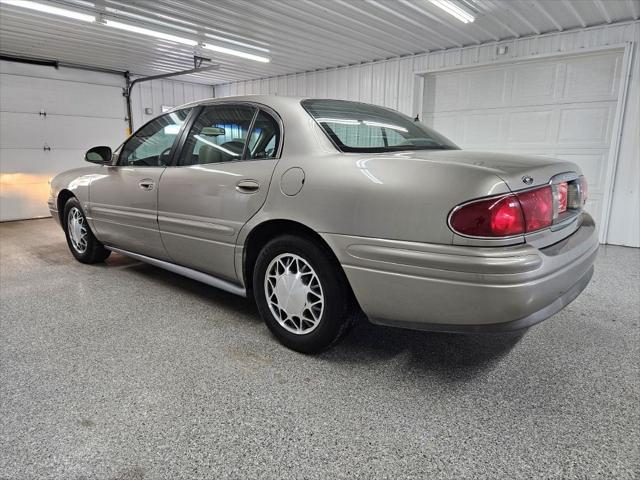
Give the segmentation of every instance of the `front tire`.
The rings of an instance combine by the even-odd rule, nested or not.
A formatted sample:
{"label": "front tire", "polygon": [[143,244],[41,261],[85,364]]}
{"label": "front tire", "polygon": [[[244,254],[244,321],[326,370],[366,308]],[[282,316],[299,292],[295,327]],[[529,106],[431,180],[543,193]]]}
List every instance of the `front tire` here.
{"label": "front tire", "polygon": [[65,205],[63,217],[64,229],[68,245],[71,252],[76,259],[82,263],[91,264],[101,262],[105,260],[112,252],[108,250],[95,238],[92,232],[79,202],[75,197],[71,197]]}
{"label": "front tire", "polygon": [[338,341],[349,329],[352,319],[352,295],[345,276],[336,261],[322,244],[312,239],[290,235],[283,235],[272,240],[262,249],[256,261],[253,278],[253,289],[259,312],[273,335],[283,344],[289,348],[304,353],[317,353],[328,348]]}

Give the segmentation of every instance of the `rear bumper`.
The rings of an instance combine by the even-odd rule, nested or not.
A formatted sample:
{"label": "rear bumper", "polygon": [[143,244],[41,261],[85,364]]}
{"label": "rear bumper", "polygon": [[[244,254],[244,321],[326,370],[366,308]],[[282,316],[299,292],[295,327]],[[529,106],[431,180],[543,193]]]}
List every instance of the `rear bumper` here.
{"label": "rear bumper", "polygon": [[598,247],[597,232],[592,218],[587,214],[583,214],[580,227],[570,236],[551,246],[539,249],[527,244],[510,247],[468,247],[428,244],[327,234],[322,235],[337,254],[361,308],[373,323],[416,329],[459,332],[485,332],[515,330],[528,327],[553,315],[573,301],[586,286],[591,278]]}

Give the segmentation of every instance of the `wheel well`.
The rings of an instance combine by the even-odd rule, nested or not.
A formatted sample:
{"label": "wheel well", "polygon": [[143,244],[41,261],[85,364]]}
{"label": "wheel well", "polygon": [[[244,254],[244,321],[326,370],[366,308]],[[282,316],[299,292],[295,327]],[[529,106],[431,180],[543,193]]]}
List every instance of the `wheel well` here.
{"label": "wheel well", "polygon": [[336,266],[342,271],[342,269],[337,258],[332,250],[323,238],[315,231],[301,223],[289,220],[269,220],[255,227],[250,233],[245,242],[243,258],[243,275],[247,291],[251,291],[253,283],[253,272],[256,260],[264,245],[274,238],[284,234],[290,234],[302,236],[312,240],[322,247],[333,260]]}
{"label": "wheel well", "polygon": [[67,202],[70,198],[76,196],[72,192],[66,189],[62,189],[58,194],[57,201],[58,213],[60,220],[61,225],[66,228],[64,220],[64,209]]}

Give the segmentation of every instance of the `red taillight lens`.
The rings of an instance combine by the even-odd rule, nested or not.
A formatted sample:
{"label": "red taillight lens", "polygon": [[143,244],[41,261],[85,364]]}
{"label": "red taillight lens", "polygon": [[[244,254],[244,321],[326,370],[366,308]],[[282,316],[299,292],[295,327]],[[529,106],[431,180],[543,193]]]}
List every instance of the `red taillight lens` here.
{"label": "red taillight lens", "polygon": [[544,187],[515,194],[510,194],[469,203],[458,208],[451,213],[450,222],[451,228],[456,232],[463,235],[479,237],[504,237],[523,234],[545,228],[551,225],[553,220],[553,195],[551,186]]}
{"label": "red taillight lens", "polygon": [[557,185],[558,205],[558,214],[564,213],[568,207],[568,182],[562,182]]}
{"label": "red taillight lens", "polygon": [[515,195],[507,195],[486,200],[482,200],[464,205],[452,213],[450,221],[451,227],[457,232],[464,235],[483,237],[498,237],[522,234],[524,230],[524,220],[521,207]]}
{"label": "red taillight lens", "polygon": [[551,186],[546,186],[541,188],[527,191],[517,194],[517,197],[521,204],[525,220],[525,231],[530,232],[551,226],[553,219],[553,195]]}

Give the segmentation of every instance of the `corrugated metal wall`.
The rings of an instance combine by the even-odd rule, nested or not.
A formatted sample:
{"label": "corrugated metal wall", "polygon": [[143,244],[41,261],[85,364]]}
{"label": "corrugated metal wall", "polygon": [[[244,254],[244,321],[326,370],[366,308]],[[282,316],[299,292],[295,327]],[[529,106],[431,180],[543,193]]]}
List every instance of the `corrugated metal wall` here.
{"label": "corrugated metal wall", "polygon": [[[534,55],[576,51],[580,49],[610,45],[632,41],[639,22],[544,35],[483,45],[443,51],[345,67],[219,85],[215,86],[216,97],[251,94],[271,94],[336,98],[362,101],[387,106],[409,114],[415,114],[415,107],[412,103],[414,78],[414,72],[469,66],[513,59],[522,59]],[[507,55],[497,56],[497,45],[506,45],[508,49]]]}
{"label": "corrugated metal wall", "polygon": [[[576,53],[586,49],[633,42],[636,47],[640,40],[640,23],[636,21],[512,40],[356,65],[283,76],[218,85],[214,86],[216,97],[251,94],[271,94],[334,98],[356,100],[387,106],[413,116],[420,112],[420,82],[415,81],[415,73],[513,60],[522,60],[537,55],[560,53]],[[616,177],[607,242],[621,245],[640,246],[640,173],[639,134],[640,124],[637,104],[638,100],[640,63],[636,52],[633,63]],[[507,55],[497,56],[497,45],[506,45],[508,49]]]}
{"label": "corrugated metal wall", "polygon": [[[132,112],[134,129],[138,128],[148,121],[162,113],[162,106],[171,107],[177,106],[197,100],[209,98],[213,97],[214,92],[212,86],[185,82],[176,80],[163,79],[135,84],[132,93]],[[152,109],[150,114],[145,113],[145,109]]]}

